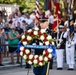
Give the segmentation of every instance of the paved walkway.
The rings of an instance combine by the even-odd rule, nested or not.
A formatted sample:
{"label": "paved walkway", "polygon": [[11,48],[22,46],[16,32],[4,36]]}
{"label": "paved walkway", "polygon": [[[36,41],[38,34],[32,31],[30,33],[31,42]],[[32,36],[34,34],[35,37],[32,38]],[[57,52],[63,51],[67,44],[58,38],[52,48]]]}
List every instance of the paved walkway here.
{"label": "paved walkway", "polygon": [[[28,73],[28,69],[25,69],[25,67],[20,68],[22,67],[14,67],[10,68],[6,68],[1,70],[0,68],[0,75],[34,75],[32,67],[30,70],[29,68],[29,74],[26,73]],[[63,70],[56,70],[56,64],[55,62],[53,67],[55,67],[51,70],[49,70],[49,75],[76,75],[76,63],[75,66],[75,70],[73,71],[68,71],[67,69],[68,67],[65,62]]]}
{"label": "paved walkway", "polygon": [[[34,75],[33,71],[32,70],[32,69],[29,70],[29,74],[27,74],[28,69],[22,68],[16,68],[14,69],[2,70],[0,70],[0,75]],[[72,71],[63,70],[61,71],[54,69],[49,71],[49,75],[76,75],[76,70]]]}

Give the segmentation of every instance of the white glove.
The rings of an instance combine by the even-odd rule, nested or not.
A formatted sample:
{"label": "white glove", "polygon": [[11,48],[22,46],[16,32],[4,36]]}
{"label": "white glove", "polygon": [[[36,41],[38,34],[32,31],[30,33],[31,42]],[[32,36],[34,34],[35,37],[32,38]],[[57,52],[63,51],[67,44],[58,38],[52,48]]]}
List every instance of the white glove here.
{"label": "white glove", "polygon": [[67,29],[68,33],[70,30],[68,27]]}
{"label": "white glove", "polygon": [[63,40],[61,39],[59,39],[60,44]]}
{"label": "white glove", "polygon": [[72,47],[71,46],[71,44],[68,44],[68,48]]}
{"label": "white glove", "polygon": [[57,44],[57,48],[61,47],[60,46],[60,44]]}

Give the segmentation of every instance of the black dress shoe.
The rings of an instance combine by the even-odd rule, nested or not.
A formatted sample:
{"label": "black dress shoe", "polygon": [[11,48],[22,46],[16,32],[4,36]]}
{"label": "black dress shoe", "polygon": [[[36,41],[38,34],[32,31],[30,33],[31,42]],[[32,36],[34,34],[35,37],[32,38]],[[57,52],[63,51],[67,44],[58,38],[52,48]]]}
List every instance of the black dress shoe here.
{"label": "black dress shoe", "polygon": [[53,69],[53,67],[49,67],[49,69]]}
{"label": "black dress shoe", "polygon": [[70,70],[70,68],[69,68],[66,70]]}
{"label": "black dress shoe", "polygon": [[73,68],[69,68],[68,70],[75,70]]}
{"label": "black dress shoe", "polygon": [[50,68],[48,69],[52,69],[54,68]]}
{"label": "black dress shoe", "polygon": [[22,64],[20,62],[16,62],[18,64]]}
{"label": "black dress shoe", "polygon": [[0,66],[5,66],[2,64],[0,64]]}
{"label": "black dress shoe", "polygon": [[31,68],[31,66],[27,66],[24,68]]}
{"label": "black dress shoe", "polygon": [[72,67],[71,70],[74,70]]}
{"label": "black dress shoe", "polygon": [[63,68],[57,68],[57,70],[63,70]]}

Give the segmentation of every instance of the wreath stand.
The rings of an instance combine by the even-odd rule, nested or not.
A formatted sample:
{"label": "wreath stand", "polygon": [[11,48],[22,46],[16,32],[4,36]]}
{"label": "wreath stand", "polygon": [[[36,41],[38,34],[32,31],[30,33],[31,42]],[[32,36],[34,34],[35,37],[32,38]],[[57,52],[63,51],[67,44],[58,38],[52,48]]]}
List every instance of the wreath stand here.
{"label": "wreath stand", "polygon": [[46,73],[46,75],[49,75],[49,72],[50,62],[48,62]]}
{"label": "wreath stand", "polygon": [[[21,64],[20,65],[22,69],[22,60],[23,58],[21,56]],[[27,74],[28,75],[29,75],[29,69],[28,67]]]}
{"label": "wreath stand", "polygon": [[[38,49],[47,49],[49,47],[47,46],[34,45],[26,45],[25,48]],[[49,75],[49,72],[50,62],[48,62],[46,71],[46,75]],[[28,67],[27,75],[29,75],[29,69]],[[21,58],[21,68],[22,66],[22,56]]]}

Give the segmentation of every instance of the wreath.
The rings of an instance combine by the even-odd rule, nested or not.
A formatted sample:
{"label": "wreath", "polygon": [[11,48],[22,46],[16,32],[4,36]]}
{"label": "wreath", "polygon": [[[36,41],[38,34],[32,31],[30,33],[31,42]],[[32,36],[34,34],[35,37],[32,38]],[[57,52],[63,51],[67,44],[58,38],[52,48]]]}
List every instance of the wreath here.
{"label": "wreath", "polygon": [[[49,60],[51,60],[52,57],[52,51],[54,50],[51,48],[46,49],[43,51],[42,55],[33,55],[30,50],[25,48],[26,45],[29,45],[30,43],[33,39],[38,39],[42,41],[42,43],[40,43],[39,45],[43,45],[44,44],[45,46],[47,46],[51,44],[52,46],[54,46],[54,42],[53,42],[54,41],[50,35],[46,33],[46,31],[44,29],[40,29],[36,27],[34,29],[29,29],[29,30],[25,31],[25,33],[22,35],[21,40],[20,42],[22,45],[20,46],[20,55],[23,57],[27,63],[29,63],[31,65],[35,66],[36,68],[37,66],[42,66],[45,65]],[[42,43],[43,43],[43,44]]]}

